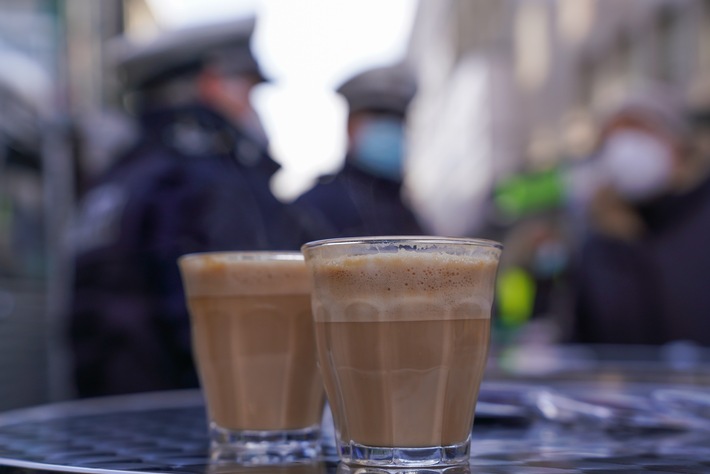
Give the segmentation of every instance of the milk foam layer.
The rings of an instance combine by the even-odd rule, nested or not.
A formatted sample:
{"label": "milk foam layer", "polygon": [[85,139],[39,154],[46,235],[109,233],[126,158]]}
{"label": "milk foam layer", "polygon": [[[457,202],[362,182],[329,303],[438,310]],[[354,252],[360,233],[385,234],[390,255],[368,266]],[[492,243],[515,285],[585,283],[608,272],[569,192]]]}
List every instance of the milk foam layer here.
{"label": "milk foam layer", "polygon": [[389,321],[414,321],[444,319],[489,319],[497,265],[497,256],[484,254],[474,255],[454,255],[450,254],[400,251],[400,252],[337,257],[328,259],[319,259],[313,267],[314,285],[314,312],[316,321],[346,321],[350,322]]}
{"label": "milk foam layer", "polygon": [[275,255],[271,257],[267,254],[245,254],[225,252],[188,255],[181,258],[179,262],[187,295],[192,297],[199,296],[220,296],[239,295],[298,294],[310,293],[311,288],[310,279],[307,269],[301,255],[296,253]]}

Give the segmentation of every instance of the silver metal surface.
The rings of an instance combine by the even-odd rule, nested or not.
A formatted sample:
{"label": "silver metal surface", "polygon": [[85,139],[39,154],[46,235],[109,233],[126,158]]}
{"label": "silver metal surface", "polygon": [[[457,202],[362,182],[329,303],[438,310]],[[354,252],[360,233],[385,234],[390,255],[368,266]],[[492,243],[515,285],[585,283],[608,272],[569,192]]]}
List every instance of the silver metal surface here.
{"label": "silver metal surface", "polygon": [[[474,473],[539,473],[670,472],[697,473],[710,472],[710,430],[684,425],[675,426],[653,421],[667,421],[667,413],[657,419],[625,417],[643,396],[644,404],[637,407],[645,415],[656,399],[665,400],[669,394],[678,396],[668,386],[630,385],[614,392],[602,384],[590,383],[555,387],[509,382],[485,382],[473,432],[470,471]],[[179,391],[69,402],[0,414],[0,474],[16,474],[32,472],[71,472],[92,474],[125,473],[217,474],[262,473],[324,474],[337,471],[337,459],[332,441],[332,427],[325,423],[323,440],[325,455],[318,464],[272,467],[239,466],[227,463],[211,464],[203,403],[200,391]],[[564,417],[546,416],[539,405],[541,399],[561,412],[566,410]],[[684,405],[676,403],[669,407],[676,416]],[[609,422],[617,412],[625,415]]]}

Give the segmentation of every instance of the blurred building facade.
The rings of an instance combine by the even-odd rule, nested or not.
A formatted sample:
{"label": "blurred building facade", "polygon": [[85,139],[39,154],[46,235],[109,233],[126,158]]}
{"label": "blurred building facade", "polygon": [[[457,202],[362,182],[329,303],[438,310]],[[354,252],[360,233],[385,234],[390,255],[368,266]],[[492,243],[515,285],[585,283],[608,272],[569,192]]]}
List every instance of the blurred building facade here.
{"label": "blurred building facade", "polygon": [[[496,182],[522,171],[548,168],[587,154],[593,145],[598,114],[630,90],[647,81],[666,81],[694,106],[707,106],[710,101],[710,0],[421,0],[408,54],[419,75],[419,95],[412,109],[411,154],[407,179],[411,199],[433,234],[475,235],[487,224],[491,192]],[[147,0],[4,0],[0,5],[0,159],[0,410],[70,397],[60,316],[72,270],[66,264],[65,232],[72,213],[76,159],[68,142],[70,122],[118,101],[116,77],[106,72],[105,41],[123,30],[146,36],[159,27]]]}
{"label": "blurred building facade", "polygon": [[7,0],[0,5],[0,108],[3,112],[0,116],[0,410],[42,403],[72,396],[68,382],[63,323],[61,313],[71,276],[64,237],[74,203],[74,160],[70,138],[72,118],[83,112],[102,106],[109,97],[107,84],[111,81],[101,75],[103,69],[102,40],[120,30],[123,4],[120,0],[65,0]]}
{"label": "blurred building facade", "polygon": [[[421,0],[409,53],[422,81],[412,126],[413,146],[409,179],[413,199],[435,233],[462,235],[479,232],[486,218],[485,202],[493,183],[521,170],[543,169],[588,153],[593,148],[598,115],[634,88],[650,82],[662,82],[671,86],[694,107],[710,103],[710,0],[502,0],[494,2],[459,0]],[[460,183],[451,186],[452,174]]]}
{"label": "blurred building facade", "polygon": [[0,160],[0,410],[46,401],[49,395],[49,333],[47,329],[47,275],[49,263],[49,213],[48,204],[53,188],[47,181],[43,144],[46,124],[53,110],[54,88],[58,75],[58,59],[60,54],[58,21],[59,11],[53,2],[36,1],[5,1],[0,7]]}

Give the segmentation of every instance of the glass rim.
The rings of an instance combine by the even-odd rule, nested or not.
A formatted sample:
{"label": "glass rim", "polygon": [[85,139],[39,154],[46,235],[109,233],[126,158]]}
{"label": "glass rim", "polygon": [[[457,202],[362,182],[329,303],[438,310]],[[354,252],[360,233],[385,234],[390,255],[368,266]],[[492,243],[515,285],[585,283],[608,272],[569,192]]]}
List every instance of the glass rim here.
{"label": "glass rim", "polygon": [[431,236],[423,235],[419,236],[413,235],[394,235],[392,236],[380,236],[352,237],[325,239],[317,240],[305,243],[301,248],[302,252],[308,250],[326,247],[359,245],[364,244],[396,244],[403,243],[410,244],[414,243],[448,245],[469,245],[471,246],[503,250],[503,246],[500,242],[488,239],[478,238],[454,237]]}
{"label": "glass rim", "polygon": [[204,257],[210,257],[225,258],[234,261],[304,261],[303,254],[299,251],[280,251],[276,250],[262,251],[234,251],[212,251],[194,252],[182,255],[178,258],[178,262],[203,258]]}

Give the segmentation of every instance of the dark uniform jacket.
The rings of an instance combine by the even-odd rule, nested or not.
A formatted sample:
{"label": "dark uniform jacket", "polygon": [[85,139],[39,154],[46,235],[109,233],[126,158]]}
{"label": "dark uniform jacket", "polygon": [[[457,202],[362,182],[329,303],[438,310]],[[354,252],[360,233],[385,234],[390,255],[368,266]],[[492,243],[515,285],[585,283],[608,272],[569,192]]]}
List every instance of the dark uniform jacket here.
{"label": "dark uniform jacket", "polygon": [[421,235],[422,230],[413,212],[401,200],[401,183],[378,177],[360,170],[346,159],[346,163],[341,171],[334,175],[321,178],[318,184],[295,201],[293,207],[307,233],[302,240],[315,240],[324,238],[387,235]]}
{"label": "dark uniform jacket", "polygon": [[269,191],[269,179],[279,167],[258,145],[219,116],[200,106],[149,114],[144,119],[144,136],[135,148],[118,162],[86,196],[80,207],[74,238],[76,247],[74,291],[70,309],[70,336],[77,386],[81,396],[90,396],[197,386],[197,381],[191,358],[189,320],[176,259],[189,252],[221,250],[297,249],[297,233],[290,225],[284,207]]}
{"label": "dark uniform jacket", "polygon": [[649,231],[641,240],[628,242],[597,235],[590,236],[583,248],[579,270],[577,314],[577,341],[593,343],[644,344],[660,344],[676,340],[689,340],[710,345],[710,252],[707,247],[710,240],[710,179],[687,194],[666,197],[637,208]]}

